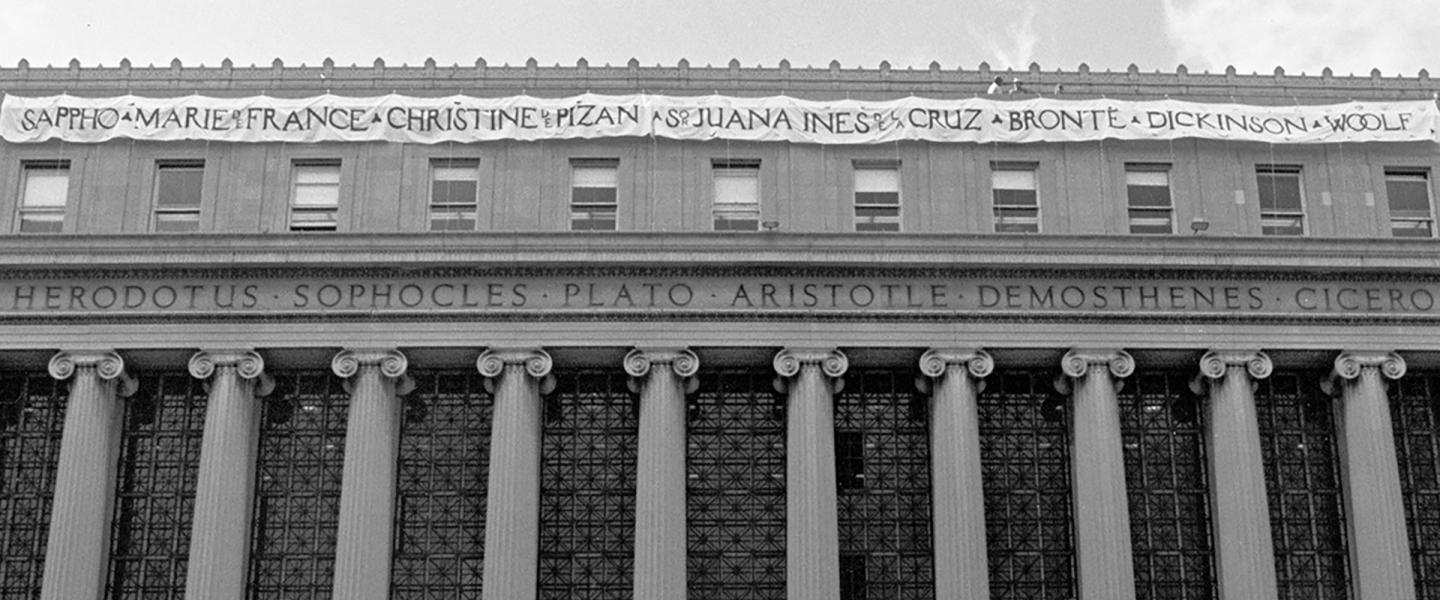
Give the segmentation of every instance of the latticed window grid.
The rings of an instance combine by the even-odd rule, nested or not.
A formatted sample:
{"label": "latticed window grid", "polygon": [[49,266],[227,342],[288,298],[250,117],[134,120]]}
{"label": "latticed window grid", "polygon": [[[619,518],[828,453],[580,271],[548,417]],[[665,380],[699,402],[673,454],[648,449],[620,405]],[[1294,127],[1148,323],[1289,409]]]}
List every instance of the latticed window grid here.
{"label": "latticed window grid", "polygon": [[1440,600],[1440,403],[1440,373],[1409,373],[1404,378],[1389,383],[1390,406],[1394,429],[1394,436],[1402,490],[1417,600]]}
{"label": "latticed window grid", "polygon": [[1277,578],[1281,598],[1297,600],[1328,600],[1349,598],[1349,573],[1335,424],[1331,400],[1319,390],[1320,374],[1277,373],[1260,382],[1255,398],[1261,438]]}
{"label": "latticed window grid", "polygon": [[690,597],[718,600],[784,600],[785,592],[786,445],[783,401],[772,388],[773,370],[757,371],[706,371],[691,402],[688,428],[687,483],[687,586]]}
{"label": "latticed window grid", "polygon": [[638,421],[635,401],[628,391],[624,375],[610,371],[573,371],[557,374],[557,388],[547,404],[542,443],[539,599],[544,600],[628,600],[632,590]]}
{"label": "latticed window grid", "polygon": [[186,372],[141,375],[137,394],[125,401],[124,422],[116,486],[107,597],[113,600],[183,598],[196,486],[208,395],[200,381]]}
{"label": "latticed window grid", "polygon": [[255,510],[248,592],[251,599],[329,599],[331,592],[349,398],[338,379],[327,371],[277,372],[275,392],[264,401],[257,469]]}
{"label": "latticed window grid", "polygon": [[931,519],[931,476],[926,407],[914,386],[914,371],[853,370],[846,375],[846,385],[835,401],[835,427],[837,438],[848,433],[856,443],[860,469],[850,478],[856,485],[841,485],[838,493],[839,553],[857,563],[859,576],[842,578],[841,599],[863,600],[934,598],[934,573]]}
{"label": "latticed window grid", "polygon": [[0,600],[34,600],[39,595],[67,396],[64,383],[57,382],[44,372],[0,377]]}
{"label": "latticed window grid", "polygon": [[1140,373],[1125,382],[1120,401],[1122,435],[1137,596],[1140,600],[1155,599],[1194,600],[1215,598],[1207,472],[1200,398],[1189,390],[1189,373]]}
{"label": "latticed window grid", "polygon": [[1068,600],[1076,596],[1074,536],[1072,526],[1071,470],[1066,399],[1053,390],[1053,373],[1015,371],[988,377],[986,389],[979,399],[981,448],[991,599],[1009,599]]}
{"label": "latticed window grid", "polygon": [[483,551],[492,397],[484,389],[482,377],[473,370],[413,373],[417,389],[406,398],[401,432],[391,600],[443,598],[456,599],[480,599],[483,565]]}

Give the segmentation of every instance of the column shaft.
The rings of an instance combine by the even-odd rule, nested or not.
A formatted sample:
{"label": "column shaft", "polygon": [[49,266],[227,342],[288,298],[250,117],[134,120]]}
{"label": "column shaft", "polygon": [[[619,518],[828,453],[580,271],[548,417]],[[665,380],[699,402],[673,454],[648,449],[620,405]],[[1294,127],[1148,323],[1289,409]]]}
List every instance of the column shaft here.
{"label": "column shaft", "polygon": [[486,353],[480,357],[480,372],[495,379],[485,535],[485,554],[482,595],[485,600],[531,599],[536,597],[538,581],[540,482],[542,421],[541,378],[548,374],[550,366],[548,355],[543,355],[543,369],[534,368],[519,357]]}
{"label": "column shaft", "polygon": [[687,567],[686,490],[686,376],[693,374],[696,366],[693,355],[687,351],[667,353],[636,351],[626,357],[626,369],[633,378],[648,376],[643,382],[635,381],[641,393],[637,466],[637,483],[634,579],[634,599],[639,600],[670,600],[686,597]]}
{"label": "column shaft", "polygon": [[[922,373],[931,377],[930,427],[936,598],[987,598],[989,590],[984,502],[980,448],[978,409],[979,383],[971,376],[983,377],[994,367],[989,355],[972,351],[941,352],[929,351],[921,360]],[[926,361],[933,356],[937,362]]]}
{"label": "column shaft", "polygon": [[51,361],[50,373],[58,379],[74,377],[70,390],[58,462],[41,593],[42,600],[100,599],[105,592],[115,487],[123,421],[123,405],[117,398],[134,392],[134,382],[123,374],[123,363],[114,353],[60,353]]}
{"label": "column shaft", "polygon": [[[192,600],[240,600],[244,598],[248,565],[261,406],[256,397],[257,379],[263,366],[260,355],[252,353],[202,353],[191,359],[191,374],[201,378],[212,376],[210,384],[196,486],[195,504],[187,574],[186,598]],[[269,390],[268,378],[260,383],[262,394]]]}
{"label": "column shaft", "polygon": [[397,351],[347,351],[338,354],[333,367],[337,375],[350,378],[350,401],[338,525],[333,594],[335,598],[384,600],[389,597],[401,408],[396,381],[405,371],[404,357]]}
{"label": "column shaft", "polygon": [[783,350],[776,358],[777,371],[788,379],[786,478],[787,502],[786,561],[787,562],[787,600],[833,600],[840,597],[840,577],[836,466],[835,461],[833,395],[840,382],[834,381],[846,370],[845,356],[837,351],[799,351]]}
{"label": "column shaft", "polygon": [[[1074,499],[1079,600],[1122,600],[1135,598],[1135,591],[1126,484],[1122,449],[1116,384],[1111,374],[1122,377],[1133,371],[1133,363],[1128,356],[1117,352],[1099,352],[1083,357],[1085,368],[1078,369],[1067,356],[1066,372],[1073,380],[1073,423],[1072,484]],[[1117,361],[1129,366],[1116,368]]]}
{"label": "column shaft", "polygon": [[1212,352],[1202,359],[1202,374],[1210,379],[1206,431],[1207,454],[1218,600],[1264,600],[1277,598],[1278,591],[1273,559],[1273,550],[1263,458],[1253,391],[1253,380],[1268,377],[1271,370],[1270,361],[1265,355],[1253,352],[1224,354]]}
{"label": "column shaft", "polygon": [[1342,407],[1340,446],[1349,535],[1351,567],[1356,600],[1413,600],[1415,592],[1400,481],[1384,377],[1395,379],[1404,374],[1405,366],[1399,355],[1344,353],[1336,360],[1336,368]]}

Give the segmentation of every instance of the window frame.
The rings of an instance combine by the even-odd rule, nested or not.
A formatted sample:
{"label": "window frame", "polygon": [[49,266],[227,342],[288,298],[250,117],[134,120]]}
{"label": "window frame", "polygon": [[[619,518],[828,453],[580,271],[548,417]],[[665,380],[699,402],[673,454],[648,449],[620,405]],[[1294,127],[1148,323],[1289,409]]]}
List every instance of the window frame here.
{"label": "window frame", "polygon": [[[897,233],[903,231],[903,184],[901,168],[901,162],[897,160],[886,160],[882,161],[852,161],[852,187],[853,227],[855,232]],[[882,194],[893,193],[888,190],[877,191],[867,190],[860,190],[860,173],[867,171],[894,173],[894,202],[861,202],[861,194]],[[893,211],[893,215],[889,214],[874,214],[861,216],[863,211],[887,212]]]}
{"label": "window frame", "polygon": [[[1171,173],[1173,167],[1172,163],[1146,162],[1127,162],[1123,164],[1125,181],[1128,232],[1135,235],[1172,235],[1176,233],[1175,209],[1173,180]],[[1159,187],[1157,186],[1139,186],[1131,183],[1131,173],[1162,173],[1165,178],[1165,198],[1167,202],[1165,206],[1136,206],[1131,190],[1134,187]],[[1158,219],[1163,212],[1168,230],[1164,232],[1154,232],[1136,231],[1136,220],[1147,218]],[[1143,216],[1137,217],[1137,212]]]}
{"label": "window frame", "polygon": [[[1424,167],[1384,167],[1382,171],[1386,187],[1387,210],[1389,214],[1389,231],[1391,237],[1400,238],[1430,239],[1435,237],[1434,198],[1434,192],[1429,169]],[[1424,197],[1426,209],[1426,213],[1423,217],[1417,216],[1396,216],[1395,197],[1391,186],[1392,180],[1406,177],[1417,178],[1424,184]],[[1424,235],[1396,235],[1396,223],[1416,223],[1424,225]]]}
{"label": "window frame", "polygon": [[[757,231],[761,230],[761,208],[763,193],[760,180],[761,174],[761,159],[715,159],[711,161],[712,189],[712,230],[730,232]],[[725,178],[746,179],[754,182],[754,196],[748,202],[720,202],[720,181]],[[721,223],[734,224],[742,223],[753,220],[753,227],[721,227]],[[754,218],[742,218],[746,216]]]}
{"label": "window frame", "polygon": [[[14,229],[15,233],[32,234],[65,233],[65,223],[71,192],[71,176],[72,164],[69,159],[51,159],[49,160],[22,160],[20,166],[21,177],[17,197]],[[30,197],[30,182],[33,173],[50,172],[63,173],[65,181],[65,188],[59,205],[28,205],[27,201]],[[35,221],[28,219],[29,215],[59,215],[59,227],[52,230],[26,231],[26,223],[49,222],[55,221]]]}
{"label": "window frame", "polygon": [[[1254,171],[1257,193],[1256,202],[1260,219],[1260,232],[1261,236],[1280,237],[1303,237],[1309,235],[1309,227],[1307,223],[1306,197],[1304,179],[1304,167],[1298,164],[1261,163],[1254,165]],[[1290,176],[1294,178],[1299,202],[1298,210],[1293,211],[1283,210],[1266,210],[1264,197],[1266,186],[1261,185],[1260,178],[1267,175],[1272,177],[1277,176]],[[1297,233],[1267,232],[1266,220],[1295,219],[1299,229]],[[1275,185],[1269,186],[1273,193]]]}
{"label": "window frame", "polygon": [[[290,195],[288,201],[287,230],[292,233],[325,232],[339,231],[340,227],[339,215],[343,180],[343,162],[339,159],[298,159],[291,162]],[[334,205],[300,205],[296,204],[302,185],[308,187],[332,187],[334,191]],[[335,183],[301,183],[301,172],[320,169],[334,170]],[[328,212],[333,216],[331,227],[318,226],[308,226],[302,223],[298,224],[295,217],[299,214],[318,214]]]}
{"label": "window frame", "polygon": [[[479,158],[431,158],[428,164],[428,175],[427,231],[440,232],[475,231],[478,226],[480,163]],[[474,190],[468,203],[456,202],[436,202],[436,185],[442,181],[467,181],[473,184]],[[460,215],[459,219],[446,219],[445,222],[463,222],[465,213],[469,214],[470,227],[466,228],[436,228],[437,214]],[[469,170],[470,179],[438,179],[441,170]]]}
{"label": "window frame", "polygon": [[[154,180],[152,184],[152,213],[150,223],[151,231],[159,233],[190,233],[199,231],[204,192],[205,159],[163,159],[155,161]],[[160,202],[162,182],[167,171],[171,172],[188,171],[199,171],[200,185],[195,197],[193,205],[175,206],[162,206]],[[165,230],[160,227],[163,215],[194,215],[194,230]]]}
{"label": "window frame", "polygon": [[[1040,171],[1038,162],[1028,161],[991,161],[990,166],[991,177],[990,185],[992,209],[992,229],[994,233],[1017,234],[1038,234],[1043,232],[1041,205],[1039,193]],[[1001,204],[996,194],[1001,190],[1020,190],[1024,188],[998,188],[996,182],[996,174],[1001,172],[1029,172],[1032,180],[1031,194],[1034,202],[1030,205]],[[1017,221],[1008,222],[1004,213],[1014,211],[1033,211],[1033,216],[1019,217]],[[1033,222],[1033,230],[1007,229],[1017,223],[1022,226]]]}
{"label": "window frame", "polygon": [[[569,162],[570,168],[570,200],[568,204],[570,214],[569,231],[619,231],[619,192],[620,166],[621,162],[619,158],[571,158]],[[614,185],[609,187],[578,186],[577,172],[587,169],[599,170],[603,168],[612,172],[614,179]],[[610,202],[577,201],[576,192],[581,189],[609,189],[611,193]],[[595,223],[604,221],[595,218],[595,214],[603,214],[607,208],[611,216],[609,228],[591,227],[576,227],[580,223]],[[583,218],[577,219],[577,214],[584,214]]]}

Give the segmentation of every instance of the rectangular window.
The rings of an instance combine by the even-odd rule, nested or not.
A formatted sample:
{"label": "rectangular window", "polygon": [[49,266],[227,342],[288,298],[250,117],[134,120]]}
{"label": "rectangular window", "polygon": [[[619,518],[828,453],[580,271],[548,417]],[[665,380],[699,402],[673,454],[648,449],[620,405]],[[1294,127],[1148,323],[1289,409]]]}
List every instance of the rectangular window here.
{"label": "rectangular window", "polygon": [[716,160],[712,165],[714,192],[713,214],[715,231],[755,231],[759,229],[760,219],[760,187],[759,182],[760,160]]}
{"label": "rectangular window", "polygon": [[854,189],[855,231],[900,231],[900,182],[898,165],[892,164],[872,165],[856,164],[854,170]]}
{"label": "rectangular window", "polygon": [[1173,209],[1170,189],[1169,172],[1169,164],[1126,164],[1125,170],[1130,233],[1137,234],[1174,234],[1173,221]]}
{"label": "rectangular window", "polygon": [[157,163],[154,194],[155,208],[153,230],[157,232],[194,232],[199,230],[201,197],[204,172],[204,161],[164,161]]}
{"label": "rectangular window", "polygon": [[293,183],[290,225],[290,231],[336,231],[338,224],[340,174],[340,163],[336,161],[306,161],[293,164]]}
{"label": "rectangular window", "polygon": [[575,231],[617,230],[618,201],[617,196],[619,160],[613,159],[577,159],[571,161],[572,188],[571,211],[571,229]]}
{"label": "rectangular window", "polygon": [[1299,236],[1305,234],[1304,223],[1303,192],[1301,181],[1301,168],[1297,166],[1269,165],[1257,165],[1256,170],[1262,234],[1276,236]]}
{"label": "rectangular window", "polygon": [[478,160],[458,159],[438,159],[431,162],[430,227],[430,231],[474,231],[476,227],[478,199]]}
{"label": "rectangular window", "polygon": [[1433,222],[1431,208],[1431,192],[1428,179],[1428,171],[1421,169],[1387,169],[1385,170],[1386,188],[1389,206],[1392,237],[1411,237],[1428,238],[1433,237]]}
{"label": "rectangular window", "polygon": [[994,226],[997,233],[1038,233],[1040,228],[1036,170],[1038,166],[1033,163],[992,163],[992,181]]}
{"label": "rectangular window", "polygon": [[866,488],[865,473],[864,437],[862,432],[852,431],[835,431],[835,445],[837,485],[840,490],[861,489]]}
{"label": "rectangular window", "polygon": [[18,231],[25,233],[57,233],[62,231],[68,194],[69,174],[69,161],[57,161],[27,162],[22,166],[24,179],[18,217]]}

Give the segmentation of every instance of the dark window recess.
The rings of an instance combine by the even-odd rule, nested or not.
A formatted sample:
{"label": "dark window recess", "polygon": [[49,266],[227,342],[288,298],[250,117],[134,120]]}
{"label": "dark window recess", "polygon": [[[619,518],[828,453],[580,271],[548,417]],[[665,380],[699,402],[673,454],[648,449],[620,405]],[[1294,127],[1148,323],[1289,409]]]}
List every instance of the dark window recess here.
{"label": "dark window recess", "polygon": [[1392,237],[1433,238],[1433,225],[1429,179],[1429,172],[1423,169],[1386,168],[1385,173],[1386,187],[1390,216]]}
{"label": "dark window recess", "polygon": [[58,381],[45,372],[28,373],[0,372],[0,507],[5,518],[0,518],[0,589],[0,599],[30,600],[39,597],[66,403],[68,382]]}
{"label": "dark window recess", "polygon": [[865,485],[864,434],[860,432],[848,431],[836,431],[835,436],[835,446],[837,481],[838,488],[842,490],[863,489]]}
{"label": "dark window recess", "polygon": [[492,396],[484,389],[482,377],[473,369],[462,371],[424,371],[412,373],[417,388],[405,398],[400,445],[394,554],[392,559],[391,600],[418,600],[434,598],[479,598],[482,581]]}
{"label": "dark window recess", "polygon": [[1297,166],[1261,165],[1256,167],[1262,235],[1298,236],[1305,234],[1301,168]]}
{"label": "dark window recess", "polygon": [[1389,382],[1390,411],[1394,422],[1393,432],[1400,477],[1417,600],[1440,600],[1440,374],[1411,372],[1399,380]]}
{"label": "dark window recess", "polygon": [[1263,453],[1276,573],[1281,598],[1328,600],[1348,599],[1350,587],[1344,504],[1340,482],[1335,423],[1331,399],[1318,388],[1322,373],[1277,373],[1259,383],[1255,401]]}
{"label": "dark window recess", "polygon": [[158,232],[198,232],[200,221],[201,196],[204,176],[204,161],[165,161],[157,164],[155,188],[155,201],[154,230]]}
{"label": "dark window recess", "polygon": [[845,554],[840,555],[840,600],[866,600],[870,597],[867,592],[867,561],[865,555]]}

